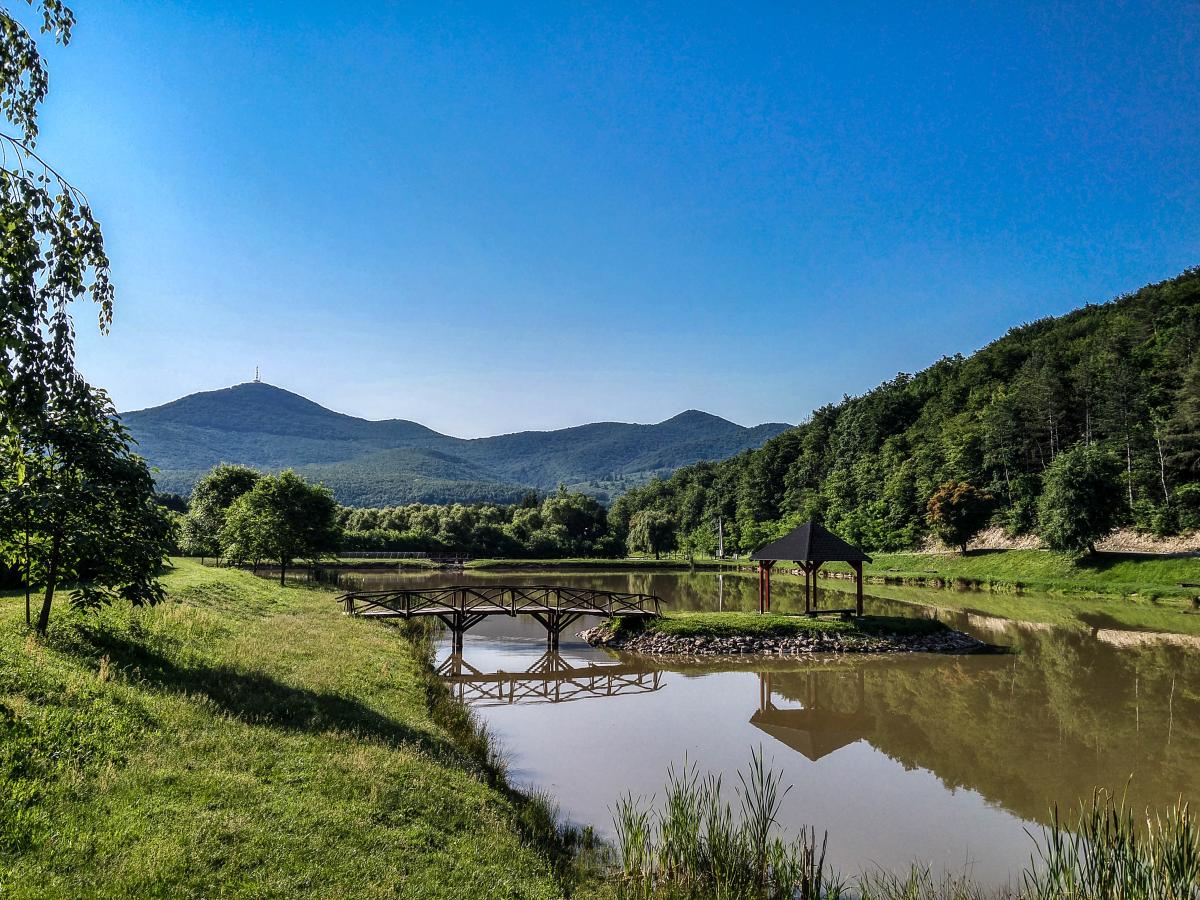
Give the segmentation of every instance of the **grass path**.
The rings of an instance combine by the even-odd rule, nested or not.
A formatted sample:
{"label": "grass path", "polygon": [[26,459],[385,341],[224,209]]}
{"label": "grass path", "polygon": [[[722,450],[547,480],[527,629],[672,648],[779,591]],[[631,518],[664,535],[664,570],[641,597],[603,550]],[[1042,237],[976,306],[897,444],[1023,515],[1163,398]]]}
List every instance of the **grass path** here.
{"label": "grass path", "polygon": [[159,896],[185,897],[244,896],[542,898],[562,896],[549,859],[529,836],[547,825],[534,806],[519,801],[491,778],[481,743],[452,708],[437,714],[437,697],[414,648],[396,629],[345,618],[325,591],[277,586],[244,573],[179,561],[165,580],[171,601],[152,610],[113,609],[87,619],[60,609],[45,644],[26,637],[19,598],[4,599],[0,614],[0,895],[16,897]]}

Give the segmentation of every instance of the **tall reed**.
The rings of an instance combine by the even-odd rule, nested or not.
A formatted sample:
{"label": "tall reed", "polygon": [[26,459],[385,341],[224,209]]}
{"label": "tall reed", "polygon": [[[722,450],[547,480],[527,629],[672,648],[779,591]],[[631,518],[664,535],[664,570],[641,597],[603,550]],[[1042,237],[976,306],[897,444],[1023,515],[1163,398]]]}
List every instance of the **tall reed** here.
{"label": "tall reed", "polygon": [[1200,831],[1187,803],[1178,803],[1161,814],[1147,815],[1140,825],[1123,798],[1118,802],[1110,792],[1097,790],[1089,802],[1081,802],[1072,823],[1064,823],[1055,807],[1050,825],[1043,828],[1035,859],[1024,877],[1026,895],[1033,900],[1197,900],[1200,896]]}
{"label": "tall reed", "polygon": [[778,817],[787,788],[781,789],[782,774],[767,767],[761,749],[754,751],[747,772],[739,774],[739,816],[724,796],[722,779],[714,774],[701,778],[696,767],[685,759],[680,768],[670,767],[663,806],[658,810],[648,809],[645,799],[624,795],[613,813],[620,867],[619,894],[625,898],[649,898],[735,900],[815,900],[839,896],[842,886],[825,873],[825,837],[818,846],[815,830],[805,829],[789,842],[778,836]]}
{"label": "tall reed", "polygon": [[1049,824],[1032,836],[1037,847],[1016,888],[983,889],[966,875],[935,875],[929,868],[915,865],[906,873],[867,872],[847,882],[826,867],[827,834],[818,841],[815,828],[802,829],[791,841],[779,837],[779,813],[790,788],[782,788],[781,773],[767,767],[760,748],[753,753],[747,771],[739,772],[738,811],[723,797],[721,776],[711,774],[701,778],[695,766],[685,760],[680,768],[670,767],[662,808],[652,809],[644,799],[625,794],[614,809],[619,871],[616,877],[619,897],[635,900],[905,900],[1200,900],[1200,829],[1185,802],[1140,820],[1109,792],[1099,790],[1064,821],[1055,807]]}

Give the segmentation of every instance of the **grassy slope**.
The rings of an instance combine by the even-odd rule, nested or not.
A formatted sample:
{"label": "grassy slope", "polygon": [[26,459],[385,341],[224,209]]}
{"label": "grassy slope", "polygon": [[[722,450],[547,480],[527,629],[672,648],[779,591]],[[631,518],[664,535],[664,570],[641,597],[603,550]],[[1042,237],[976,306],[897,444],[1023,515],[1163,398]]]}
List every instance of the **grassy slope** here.
{"label": "grassy slope", "polygon": [[1103,553],[1076,561],[1065,555],[1036,550],[979,551],[965,556],[946,554],[875,554],[873,562],[866,567],[866,575],[900,579],[959,579],[1001,587],[1021,587],[1036,590],[1158,597],[1200,595],[1200,589],[1179,587],[1180,582],[1200,583],[1200,558],[1158,557]]}
{"label": "grassy slope", "polygon": [[665,614],[662,618],[644,623],[638,620],[618,619],[616,628],[629,631],[641,629],[655,633],[684,637],[725,637],[742,636],[765,637],[787,637],[817,633],[834,633],[852,636],[891,634],[922,634],[946,630],[946,626],[937,620],[874,616],[848,620],[787,615],[734,612],[681,612]]}
{"label": "grassy slope", "polygon": [[245,573],[210,569],[182,560],[165,580],[172,601],[153,610],[114,609],[87,620],[60,610],[46,645],[25,637],[17,599],[4,601],[0,617],[0,893],[8,896],[170,896],[560,897],[547,860],[518,837],[530,811],[489,781],[478,747],[450,712],[431,715],[427,681],[416,653],[395,629],[342,617],[326,591],[279,587]]}

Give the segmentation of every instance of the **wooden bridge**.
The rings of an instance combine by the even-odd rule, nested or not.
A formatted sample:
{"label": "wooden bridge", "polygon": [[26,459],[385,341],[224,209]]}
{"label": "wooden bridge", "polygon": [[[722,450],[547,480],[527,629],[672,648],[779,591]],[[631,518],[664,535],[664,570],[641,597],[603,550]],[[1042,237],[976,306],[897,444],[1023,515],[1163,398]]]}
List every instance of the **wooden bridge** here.
{"label": "wooden bridge", "polygon": [[458,701],[474,705],[510,705],[516,703],[559,703],[585,699],[654,692],[660,690],[664,683],[662,672],[624,664],[572,665],[555,651],[549,650],[523,672],[482,672],[464,660],[461,654],[449,655],[436,670]]}
{"label": "wooden bridge", "polygon": [[547,629],[548,647],[557,648],[562,631],[583,616],[614,617],[656,617],[660,615],[662,600],[659,596],[570,587],[536,586],[469,585],[443,587],[349,592],[338,598],[348,614],[369,618],[436,618],[452,633],[454,653],[461,653],[464,632],[489,616],[529,615]]}

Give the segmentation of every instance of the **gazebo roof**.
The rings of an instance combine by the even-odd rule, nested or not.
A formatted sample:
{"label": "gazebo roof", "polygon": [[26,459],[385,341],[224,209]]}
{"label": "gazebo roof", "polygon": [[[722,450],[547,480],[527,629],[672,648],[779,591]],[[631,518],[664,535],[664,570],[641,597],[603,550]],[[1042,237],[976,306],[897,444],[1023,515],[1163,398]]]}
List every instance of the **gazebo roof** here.
{"label": "gazebo roof", "polygon": [[750,561],[773,561],[788,560],[800,562],[822,562],[839,561],[852,562],[863,561],[870,562],[871,558],[860,549],[851,545],[819,524],[810,522],[802,525],[778,540],[768,543],[751,554]]}

